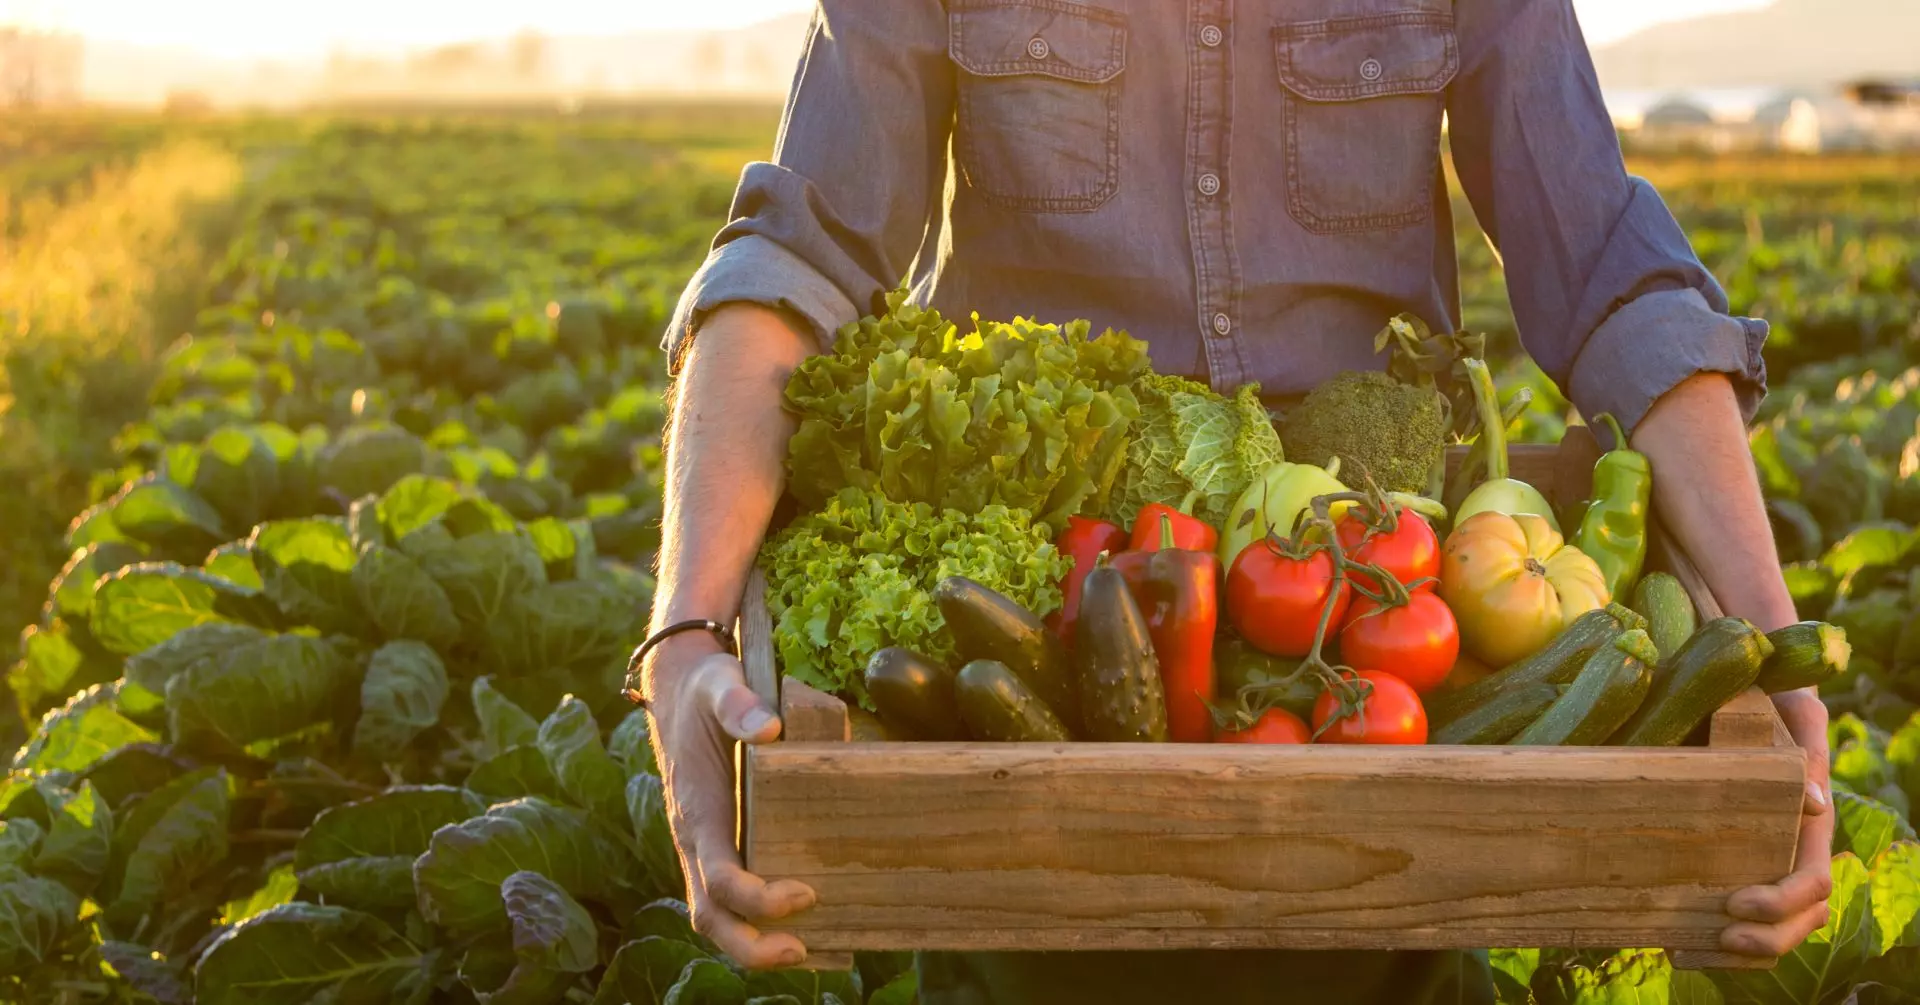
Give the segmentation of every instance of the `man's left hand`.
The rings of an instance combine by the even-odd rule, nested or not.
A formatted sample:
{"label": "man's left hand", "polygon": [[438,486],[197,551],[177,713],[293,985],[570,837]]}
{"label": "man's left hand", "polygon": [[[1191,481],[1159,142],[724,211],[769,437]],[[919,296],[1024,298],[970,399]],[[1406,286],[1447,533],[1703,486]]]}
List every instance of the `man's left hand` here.
{"label": "man's left hand", "polygon": [[1722,931],[1721,946],[1731,953],[1757,957],[1778,957],[1787,954],[1827,923],[1832,885],[1830,860],[1834,825],[1829,775],[1828,712],[1814,689],[1805,689],[1774,695],[1775,705],[1796,743],[1807,752],[1806,785],[1794,873],[1778,883],[1747,888],[1733,894],[1727,903],[1727,912],[1738,920]]}

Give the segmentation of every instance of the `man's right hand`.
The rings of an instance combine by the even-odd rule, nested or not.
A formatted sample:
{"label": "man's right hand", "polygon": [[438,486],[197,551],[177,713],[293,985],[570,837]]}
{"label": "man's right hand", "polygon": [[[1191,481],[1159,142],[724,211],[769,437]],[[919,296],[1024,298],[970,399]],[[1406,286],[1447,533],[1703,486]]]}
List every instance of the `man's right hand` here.
{"label": "man's right hand", "polygon": [[812,905],[816,896],[810,887],[793,880],[766,881],[744,870],[735,842],[735,794],[732,770],[732,743],[765,743],[777,738],[782,724],[746,684],[742,665],[711,638],[689,632],[664,641],[652,655],[648,669],[654,741],[664,783],[669,821],[686,877],[693,926],[736,962],[753,970],[797,966],[805,960],[807,950],[797,937],[783,932],[762,933],[753,923],[781,918]]}

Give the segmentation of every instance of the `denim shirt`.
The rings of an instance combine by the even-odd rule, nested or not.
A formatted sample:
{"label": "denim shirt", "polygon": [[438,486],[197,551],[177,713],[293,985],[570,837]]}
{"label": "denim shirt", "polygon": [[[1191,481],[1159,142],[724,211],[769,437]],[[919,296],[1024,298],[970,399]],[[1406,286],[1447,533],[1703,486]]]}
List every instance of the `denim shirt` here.
{"label": "denim shirt", "polygon": [[1342,369],[1381,368],[1371,340],[1391,315],[1409,311],[1446,330],[1461,321],[1454,233],[1442,162],[1443,118],[1455,169],[1479,221],[1503,259],[1518,331],[1527,351],[1585,415],[1609,412],[1630,428],[1662,393],[1698,371],[1730,374],[1748,420],[1765,391],[1764,322],[1728,315],[1728,300],[1653,187],[1629,175],[1569,0],[1000,0],[820,0],[770,160],[745,167],[728,221],[683,296],[663,340],[672,367],[708,310],[739,300],[787,309],[805,320],[826,347],[839,327],[881,307],[880,294],[910,279],[916,297],[966,326],[968,316],[1084,319],[1147,339],[1156,369],[1206,380],[1223,392],[1251,380],[1275,398],[1302,393]]}

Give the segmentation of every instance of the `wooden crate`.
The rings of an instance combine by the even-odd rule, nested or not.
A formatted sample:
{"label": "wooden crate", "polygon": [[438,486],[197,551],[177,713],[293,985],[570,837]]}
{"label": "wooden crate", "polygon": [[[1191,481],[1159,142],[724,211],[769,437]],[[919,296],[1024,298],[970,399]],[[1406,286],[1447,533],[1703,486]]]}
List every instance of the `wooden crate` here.
{"label": "wooden crate", "polygon": [[[1684,967],[1771,967],[1717,950],[1730,892],[1785,877],[1794,861],[1805,760],[1764,695],[1751,690],[1713,716],[1708,746],[1673,748],[1402,747],[851,742],[847,709],[835,698],[777,676],[761,580],[756,572],[741,611],[741,636],[750,682],[784,714],[782,741],[741,750],[741,838],[746,867],[763,877],[802,880],[817,892],[816,906],[775,926],[794,932],[815,954],[898,949],[1001,950],[1276,948],[1668,947]],[[1586,494],[1598,446],[1578,426],[1559,447],[1516,447],[1513,473],[1560,500]],[[1663,545],[1654,560],[1686,582],[1704,620],[1721,612],[1685,554]]]}

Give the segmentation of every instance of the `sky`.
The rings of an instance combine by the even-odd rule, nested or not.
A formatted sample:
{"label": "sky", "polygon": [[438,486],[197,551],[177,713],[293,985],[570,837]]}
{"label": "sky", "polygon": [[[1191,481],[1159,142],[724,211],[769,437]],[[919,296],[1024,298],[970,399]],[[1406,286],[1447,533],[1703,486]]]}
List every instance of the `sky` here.
{"label": "sky", "polygon": [[[587,35],[642,31],[738,27],[808,7],[805,0],[543,0],[328,0],[314,3],[263,3],[258,0],[0,0],[0,22],[62,29],[86,36],[142,44],[185,48],[224,58],[299,59],[321,56],[335,48],[387,53],[472,39],[504,37],[527,27],[554,35]],[[1601,45],[1658,21],[1763,6],[1767,0],[1573,0],[1591,45]]]}

